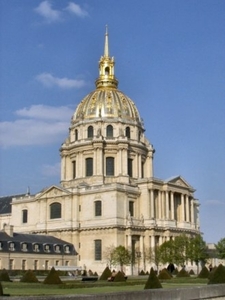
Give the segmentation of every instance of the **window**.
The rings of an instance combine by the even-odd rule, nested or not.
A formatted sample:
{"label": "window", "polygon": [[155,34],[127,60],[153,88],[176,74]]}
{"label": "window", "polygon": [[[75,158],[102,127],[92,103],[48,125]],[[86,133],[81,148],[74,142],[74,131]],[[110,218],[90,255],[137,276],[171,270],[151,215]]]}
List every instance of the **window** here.
{"label": "window", "polygon": [[76,161],[72,161],[72,175],[73,179],[76,178]]}
{"label": "window", "polygon": [[126,127],[126,129],[125,133],[126,137],[130,138],[130,127]]}
{"label": "window", "polygon": [[112,125],[108,125],[106,129],[106,136],[109,137],[113,137],[113,126]]}
{"label": "window", "polygon": [[106,67],[105,70],[105,75],[109,75],[109,67]]}
{"label": "window", "polygon": [[59,261],[57,261],[59,260],[55,261],[55,265],[58,266],[59,266]]}
{"label": "window", "polygon": [[14,267],[14,259],[10,259],[9,262],[9,270],[12,270]]}
{"label": "window", "polygon": [[95,201],[95,216],[101,216],[102,214],[102,202],[100,201]]}
{"label": "window", "polygon": [[50,252],[50,245],[46,244],[44,246],[44,251],[48,253]]}
{"label": "window", "polygon": [[27,243],[22,243],[21,246],[21,250],[25,252],[28,251],[28,247]]}
{"label": "window", "polygon": [[49,268],[49,261],[47,259],[45,262],[45,270],[48,270]]}
{"label": "window", "polygon": [[37,270],[38,268],[38,260],[34,260],[34,270]]}
{"label": "window", "polygon": [[62,218],[61,217],[61,204],[56,202],[54,204],[53,202],[50,206],[50,219]]}
{"label": "window", "polygon": [[28,210],[26,209],[25,208],[22,212],[22,223],[27,223],[28,219]]}
{"label": "window", "polygon": [[129,201],[129,210],[130,216],[132,216],[133,218],[134,214],[134,202],[133,201]]}
{"label": "window", "polygon": [[79,140],[78,139],[78,131],[79,130],[75,129],[75,141]]}
{"label": "window", "polygon": [[92,176],[93,174],[93,159],[91,158],[87,158],[86,161],[86,176]]}
{"label": "window", "polygon": [[33,251],[35,252],[39,252],[40,250],[39,244],[33,244]]}
{"label": "window", "polygon": [[26,260],[22,260],[22,270],[26,270]]}
{"label": "window", "polygon": [[64,252],[68,254],[69,252],[70,254],[70,246],[69,245],[65,245],[64,248]]}
{"label": "window", "polygon": [[3,243],[1,241],[0,244],[0,250],[2,250]]}
{"label": "window", "polygon": [[89,138],[93,138],[93,126],[89,126],[88,129],[88,133],[87,137]]}
{"label": "window", "polygon": [[106,160],[106,175],[110,175],[113,176],[114,174],[114,158],[112,157],[107,157]]}
{"label": "window", "polygon": [[131,178],[132,176],[132,159],[128,158],[128,174]]}
{"label": "window", "polygon": [[54,249],[56,253],[60,253],[61,252],[61,248],[60,245],[56,245],[55,244]]}
{"label": "window", "polygon": [[10,251],[14,251],[15,249],[15,244],[13,242],[9,242],[9,249]]}
{"label": "window", "polygon": [[95,256],[95,260],[99,261],[100,260],[102,259],[102,241],[100,240],[96,240],[94,241],[95,245],[95,254],[94,252]]}

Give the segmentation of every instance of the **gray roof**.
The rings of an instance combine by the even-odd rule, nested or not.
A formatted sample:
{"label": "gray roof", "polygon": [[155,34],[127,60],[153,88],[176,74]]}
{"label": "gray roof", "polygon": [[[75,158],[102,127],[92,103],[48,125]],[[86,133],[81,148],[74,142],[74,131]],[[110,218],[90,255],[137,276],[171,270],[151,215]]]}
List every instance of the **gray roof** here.
{"label": "gray roof", "polygon": [[27,194],[21,194],[19,195],[13,195],[0,197],[0,214],[11,214],[11,207],[12,199],[15,198],[19,197],[23,197]]}

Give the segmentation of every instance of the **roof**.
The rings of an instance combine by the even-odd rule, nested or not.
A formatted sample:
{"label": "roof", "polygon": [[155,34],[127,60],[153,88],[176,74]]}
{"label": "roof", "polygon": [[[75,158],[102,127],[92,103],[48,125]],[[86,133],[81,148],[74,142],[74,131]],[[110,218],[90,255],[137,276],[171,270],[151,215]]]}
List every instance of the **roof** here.
{"label": "roof", "polygon": [[19,197],[23,197],[27,194],[20,194],[18,195],[13,195],[0,197],[0,214],[11,214],[11,207],[12,199],[15,198]]}
{"label": "roof", "polygon": [[[13,233],[13,236],[9,236],[5,231],[0,231],[0,252],[21,252],[41,254],[52,254],[57,255],[55,254],[64,255],[76,255],[78,254],[75,249],[74,245],[65,241],[52,236],[46,235],[29,234],[17,233]],[[10,243],[13,243],[14,250],[10,250]],[[36,251],[34,245],[38,245],[38,251]],[[48,247],[48,251],[46,251],[46,244]],[[56,252],[56,246],[59,246],[57,250]],[[23,244],[27,245],[23,248]]]}

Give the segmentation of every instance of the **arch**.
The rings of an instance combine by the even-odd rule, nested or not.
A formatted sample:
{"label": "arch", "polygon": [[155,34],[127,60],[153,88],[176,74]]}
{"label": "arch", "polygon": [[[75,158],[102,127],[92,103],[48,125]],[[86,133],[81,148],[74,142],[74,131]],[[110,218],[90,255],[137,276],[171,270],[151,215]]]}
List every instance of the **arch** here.
{"label": "arch", "polygon": [[113,137],[113,126],[112,125],[108,125],[106,128],[106,136],[109,137]]}
{"label": "arch", "polygon": [[108,66],[106,67],[105,68],[105,75],[110,75],[110,70]]}
{"label": "arch", "polygon": [[50,207],[50,219],[62,218],[61,217],[61,204],[57,202],[55,202],[51,204]]}
{"label": "arch", "polygon": [[94,130],[93,131],[93,126],[89,126],[87,132],[87,137],[89,138],[93,138],[93,134]]}

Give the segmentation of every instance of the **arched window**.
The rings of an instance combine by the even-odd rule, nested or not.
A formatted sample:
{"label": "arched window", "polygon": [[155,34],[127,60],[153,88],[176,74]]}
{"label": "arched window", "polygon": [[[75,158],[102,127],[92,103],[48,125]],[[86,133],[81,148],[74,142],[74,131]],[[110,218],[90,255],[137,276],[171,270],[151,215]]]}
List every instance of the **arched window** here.
{"label": "arched window", "polygon": [[106,136],[109,137],[113,137],[113,126],[112,125],[108,125],[106,129]]}
{"label": "arched window", "polygon": [[72,178],[75,179],[76,177],[76,161],[72,161]]}
{"label": "arched window", "polygon": [[109,67],[106,67],[105,70],[105,75],[109,75]]}
{"label": "arched window", "polygon": [[106,160],[106,175],[110,175],[113,176],[114,174],[114,158],[112,157],[107,157]]}
{"label": "arched window", "polygon": [[130,138],[130,127],[126,127],[126,132],[125,135],[126,133],[126,137]]}
{"label": "arched window", "polygon": [[50,206],[50,219],[62,218],[61,217],[61,204],[56,202],[54,204],[53,202]]}
{"label": "arched window", "polygon": [[93,138],[93,126],[89,126],[88,128],[87,137],[89,138]]}
{"label": "arched window", "polygon": [[93,158],[87,158],[86,161],[86,176],[92,176],[93,174]]}
{"label": "arched window", "polygon": [[78,139],[78,131],[79,130],[75,129],[75,141],[79,140]]}
{"label": "arched window", "polygon": [[102,202],[98,200],[99,201],[95,201],[95,216],[101,216],[102,214]]}

